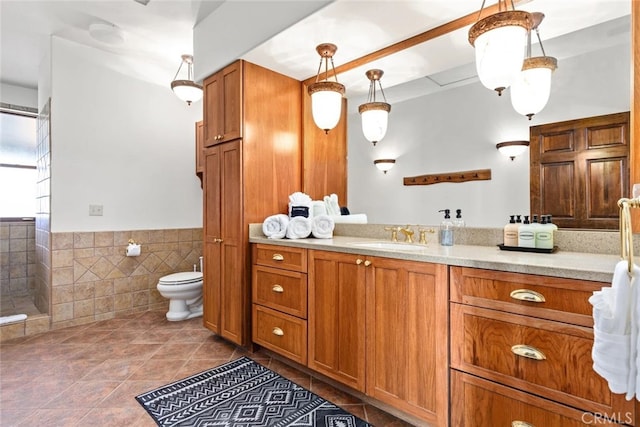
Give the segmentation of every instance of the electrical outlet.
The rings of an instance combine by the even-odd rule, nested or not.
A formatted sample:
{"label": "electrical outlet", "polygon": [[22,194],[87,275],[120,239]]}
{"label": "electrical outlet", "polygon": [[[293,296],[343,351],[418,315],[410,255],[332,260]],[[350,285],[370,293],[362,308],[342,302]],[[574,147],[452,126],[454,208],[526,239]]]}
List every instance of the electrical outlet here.
{"label": "electrical outlet", "polygon": [[89,216],[103,216],[103,205],[89,205]]}

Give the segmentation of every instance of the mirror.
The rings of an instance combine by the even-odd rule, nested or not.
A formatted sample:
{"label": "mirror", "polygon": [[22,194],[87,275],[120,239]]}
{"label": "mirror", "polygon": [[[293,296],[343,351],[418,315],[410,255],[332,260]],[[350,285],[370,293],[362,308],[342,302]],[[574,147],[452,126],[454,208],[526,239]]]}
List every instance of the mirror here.
{"label": "mirror", "polygon": [[[558,38],[546,40],[543,25],[540,30],[546,54],[558,57],[558,69],[553,76],[551,96],[545,109],[529,121],[515,112],[511,106],[508,90],[500,98],[478,83],[473,63],[464,64],[453,70],[415,80],[385,89],[387,100],[392,105],[387,136],[374,147],[363,137],[357,106],[365,101],[363,97],[349,97],[348,132],[348,197],[350,211],[367,213],[370,223],[391,223],[438,224],[442,218],[440,209],[462,209],[467,225],[475,227],[503,227],[510,214],[529,214],[529,152],[511,161],[494,148],[497,143],[509,140],[529,139],[529,126],[629,110],[630,66],[630,19],[629,14],[594,27],[586,28]],[[492,170],[491,181],[405,187],[402,182],[404,177],[433,173],[443,173],[487,168]],[[379,172],[372,163],[380,158],[396,159],[395,167],[386,174]],[[386,75],[393,73],[393,68],[384,69]],[[376,62],[366,64],[370,68],[377,68]]]}

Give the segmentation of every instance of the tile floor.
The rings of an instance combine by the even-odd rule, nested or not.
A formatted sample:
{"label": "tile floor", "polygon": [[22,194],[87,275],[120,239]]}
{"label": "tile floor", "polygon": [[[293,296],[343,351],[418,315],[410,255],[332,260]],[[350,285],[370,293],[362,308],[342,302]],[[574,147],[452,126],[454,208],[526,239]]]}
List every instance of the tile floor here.
{"label": "tile floor", "polygon": [[[215,336],[201,325],[201,318],[178,322],[167,322],[163,312],[149,311],[124,318],[118,318],[85,325],[55,330],[0,343],[0,425],[4,427],[15,426],[76,426],[109,427],[128,426],[143,427],[156,425],[134,398],[138,394],[221,364],[246,353],[244,349],[238,348]],[[411,425],[324,383],[259,352],[247,355],[279,373],[377,426],[407,426]]]}

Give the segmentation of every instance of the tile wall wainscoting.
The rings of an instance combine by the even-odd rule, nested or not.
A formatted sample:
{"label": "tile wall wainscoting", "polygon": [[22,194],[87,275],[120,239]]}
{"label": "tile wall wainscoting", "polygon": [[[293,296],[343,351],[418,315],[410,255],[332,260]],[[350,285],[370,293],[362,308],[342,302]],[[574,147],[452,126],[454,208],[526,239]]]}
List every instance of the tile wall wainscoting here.
{"label": "tile wall wainscoting", "polygon": [[[181,229],[93,232],[75,232],[53,233],[51,247],[52,261],[51,329],[54,329],[108,319],[136,312],[168,307],[168,301],[158,293],[156,287],[159,277],[176,272],[193,270],[195,264],[199,267],[199,258],[202,254],[202,228]],[[139,257],[126,257],[124,252],[130,238],[141,244],[142,251]]]}

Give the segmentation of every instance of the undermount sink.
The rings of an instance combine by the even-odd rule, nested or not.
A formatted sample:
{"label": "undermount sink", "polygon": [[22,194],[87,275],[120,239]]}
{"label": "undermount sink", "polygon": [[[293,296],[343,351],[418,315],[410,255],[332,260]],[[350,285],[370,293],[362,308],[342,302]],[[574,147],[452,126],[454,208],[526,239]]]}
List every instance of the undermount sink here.
{"label": "undermount sink", "polygon": [[396,242],[362,242],[358,243],[353,243],[349,245],[363,248],[376,249],[386,250],[407,251],[411,252],[414,251],[420,251],[426,248],[424,245]]}

